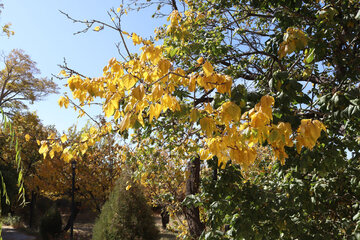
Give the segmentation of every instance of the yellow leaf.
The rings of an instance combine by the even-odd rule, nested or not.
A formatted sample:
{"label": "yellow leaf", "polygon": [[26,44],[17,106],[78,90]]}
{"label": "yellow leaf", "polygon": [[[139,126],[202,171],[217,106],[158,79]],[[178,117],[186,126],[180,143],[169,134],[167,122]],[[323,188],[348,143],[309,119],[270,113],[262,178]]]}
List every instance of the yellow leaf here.
{"label": "yellow leaf", "polygon": [[200,124],[201,128],[205,133],[206,135],[211,136],[212,136],[214,130],[216,130],[216,126],[213,119],[212,119],[208,117],[203,117],[205,118],[200,119]]}
{"label": "yellow leaf", "polygon": [[65,70],[61,70],[59,74],[59,75],[63,75],[65,77],[69,76],[68,75]]}
{"label": "yellow leaf", "polygon": [[47,152],[48,150],[48,145],[45,143],[43,143],[40,148],[39,151],[40,154],[43,154]]}
{"label": "yellow leaf", "polygon": [[132,96],[136,98],[137,100],[141,101],[143,98],[145,94],[144,86],[145,85],[141,84],[140,85],[133,89],[132,92]]}
{"label": "yellow leaf", "polygon": [[273,119],[272,114],[272,107],[274,104],[274,98],[272,96],[266,95],[266,96],[261,97],[260,104],[258,105],[258,103],[256,108],[258,108],[257,110],[266,114],[267,117],[271,120]]}
{"label": "yellow leaf", "polygon": [[165,94],[162,98],[161,100],[162,110],[164,113],[168,108],[172,111],[180,110],[180,106],[176,98],[176,97],[168,95],[170,94]]}
{"label": "yellow leaf", "polygon": [[273,97],[268,95],[266,95],[262,97],[260,101],[262,107],[270,107],[274,105],[275,101]]}
{"label": "yellow leaf", "polygon": [[142,40],[143,39],[136,34],[134,32],[132,35],[133,44],[136,45],[141,44]]}
{"label": "yellow leaf", "polygon": [[208,103],[207,103],[204,108],[204,109],[207,113],[212,114],[214,110],[210,104]]}
{"label": "yellow leaf", "polygon": [[58,103],[60,107],[61,107],[65,106],[63,107],[68,108],[69,103],[69,99],[62,96],[62,97],[59,98]]}
{"label": "yellow leaf", "polygon": [[280,59],[289,54],[297,50],[300,50],[306,47],[308,43],[309,39],[309,37],[301,30],[296,28],[290,27],[288,27],[284,36],[284,40],[280,45],[278,53]]}
{"label": "yellow leaf", "polygon": [[160,84],[155,84],[152,89],[152,94],[151,92],[152,100],[153,101],[157,101],[163,94],[163,89]]}
{"label": "yellow leaf", "polygon": [[123,82],[122,82],[124,87],[125,87],[126,90],[129,90],[137,83],[138,79],[134,77],[129,74],[125,75],[123,78]]}
{"label": "yellow leaf", "polygon": [[197,59],[197,63],[200,65],[204,63],[204,59],[205,58],[201,57]]}
{"label": "yellow leaf", "polygon": [[298,134],[296,138],[297,142],[297,151],[300,152],[303,146],[311,150],[315,145],[317,140],[320,136],[321,134],[321,130],[326,130],[325,126],[319,121],[317,120],[306,119],[302,119],[299,127],[297,130]]}
{"label": "yellow leaf", "polygon": [[71,158],[72,160],[74,156],[70,153],[64,151],[61,156],[61,157],[64,161],[68,163],[69,161],[70,163]]}
{"label": "yellow leaf", "polygon": [[166,74],[169,70],[171,67],[171,62],[165,59],[161,59],[158,64],[158,68],[160,69],[162,75]]}
{"label": "yellow leaf", "polygon": [[116,9],[118,10],[116,10],[118,14],[121,10],[120,6],[119,8]]}
{"label": "yellow leaf", "polygon": [[217,74],[215,75],[216,83],[216,88],[219,93],[227,93],[231,94],[231,92],[232,80],[230,76],[219,75]]}
{"label": "yellow leaf", "polygon": [[96,129],[93,125],[90,129],[90,134],[92,135],[96,134],[98,130],[97,131],[97,127]]}
{"label": "yellow leaf", "polygon": [[130,123],[131,113],[127,113],[121,122],[119,126],[119,129],[121,132],[128,129],[130,127]]}
{"label": "yellow leaf", "polygon": [[61,142],[63,143],[67,141],[67,137],[66,134],[63,134],[61,138]]}
{"label": "yellow leaf", "polygon": [[200,160],[207,160],[209,159],[214,155],[210,153],[209,149],[201,149],[199,154],[200,156]]}
{"label": "yellow leaf", "polygon": [[28,142],[31,138],[32,137],[28,134],[25,135],[25,140]]}
{"label": "yellow leaf", "polygon": [[233,120],[233,121],[238,122],[240,119],[241,115],[241,111],[239,107],[239,106],[232,102],[225,102],[221,107],[221,118],[224,123],[228,123]]}
{"label": "yellow leaf", "polygon": [[158,104],[152,104],[150,107],[150,109],[148,115],[150,115],[149,120],[151,124],[153,118],[157,119],[159,116],[162,110],[162,105]]}
{"label": "yellow leaf", "polygon": [[212,75],[214,71],[213,67],[207,60],[203,65],[202,67],[206,77],[208,77]]}
{"label": "yellow leaf", "polygon": [[101,29],[101,27],[100,26],[96,26],[94,29],[94,31],[100,31]]}
{"label": "yellow leaf", "polygon": [[188,88],[190,92],[194,92],[196,87],[196,78],[195,76],[191,76],[189,81],[189,85]]}
{"label": "yellow leaf", "polygon": [[104,106],[104,112],[106,117],[109,117],[113,115],[115,111],[115,108],[113,104],[108,103],[108,104]]}
{"label": "yellow leaf", "polygon": [[83,154],[83,156],[86,152],[88,148],[88,146],[85,142],[84,144],[81,144],[79,148],[80,148],[81,154]]}
{"label": "yellow leaf", "polygon": [[56,132],[55,134],[54,132],[50,134],[47,139],[52,140],[54,140],[56,136]]}
{"label": "yellow leaf", "polygon": [[[171,14],[169,15],[167,19],[169,21],[170,19],[170,25],[167,27],[169,28],[170,27],[170,29],[174,29],[174,28],[178,27],[179,23],[180,19],[181,21],[181,16],[177,10],[173,10]],[[170,30],[168,28],[167,33]]]}
{"label": "yellow leaf", "polygon": [[128,186],[127,184],[126,191],[130,190],[131,187],[133,187],[129,184]]}
{"label": "yellow leaf", "polygon": [[53,159],[53,158],[55,154],[54,150],[52,149],[49,153],[50,158]]}
{"label": "yellow leaf", "polygon": [[142,112],[139,112],[138,117],[138,119],[137,119],[140,124],[144,127],[145,126],[144,123],[142,115]]}
{"label": "yellow leaf", "polygon": [[257,112],[251,116],[251,126],[255,128],[261,129],[262,128],[266,125],[270,123],[270,121],[268,117],[262,112]]}
{"label": "yellow leaf", "polygon": [[196,109],[192,109],[191,113],[190,114],[190,121],[193,122],[197,122],[200,117],[200,112]]}

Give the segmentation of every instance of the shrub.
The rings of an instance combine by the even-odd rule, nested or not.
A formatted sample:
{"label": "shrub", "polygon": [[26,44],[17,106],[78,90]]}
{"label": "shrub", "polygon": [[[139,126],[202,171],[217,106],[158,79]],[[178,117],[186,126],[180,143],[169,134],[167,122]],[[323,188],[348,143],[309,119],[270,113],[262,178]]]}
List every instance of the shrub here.
{"label": "shrub", "polygon": [[46,240],[54,238],[61,233],[62,229],[62,222],[60,213],[55,207],[51,207],[45,214],[42,218],[41,220],[40,227],[40,234],[43,240]]}
{"label": "shrub", "polygon": [[[115,186],[113,191],[110,195],[108,200],[103,207],[100,215],[95,224],[93,231],[93,240],[119,240],[136,239],[153,240],[158,239],[158,231],[155,225],[151,209],[147,204],[144,196],[140,188],[140,186],[130,180],[130,177],[123,175],[118,181]],[[130,182],[131,187],[129,190],[128,186]]]}
{"label": "shrub", "polygon": [[1,218],[1,220],[2,224],[7,225],[13,226],[15,228],[21,227],[21,218],[18,216],[12,216],[9,212],[8,216],[4,217]]}

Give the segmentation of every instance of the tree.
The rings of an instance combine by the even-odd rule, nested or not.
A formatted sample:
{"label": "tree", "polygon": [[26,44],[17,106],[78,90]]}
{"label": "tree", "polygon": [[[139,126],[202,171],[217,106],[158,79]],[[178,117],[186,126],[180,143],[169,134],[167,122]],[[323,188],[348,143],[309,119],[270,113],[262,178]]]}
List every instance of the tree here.
{"label": "tree", "polygon": [[[6,23],[8,24],[3,25],[1,30],[3,34],[4,33],[7,37],[13,36],[11,35],[14,35],[14,31],[12,31],[10,27],[11,25],[11,23]],[[3,9],[4,5],[3,3],[0,3],[0,15],[1,13],[1,9]]]}
{"label": "tree", "polygon": [[182,155],[173,154],[169,155],[167,149],[156,148],[149,146],[152,140],[158,140],[160,139],[145,138],[139,141],[141,145],[134,148],[130,155],[125,162],[126,169],[132,169],[134,177],[144,188],[144,194],[153,207],[155,207],[160,210],[163,215],[169,214],[173,220],[173,224],[178,231],[182,231],[184,229],[183,222],[179,215],[182,215],[183,209],[181,204],[185,197],[185,195],[187,172],[185,168],[186,162]]}
{"label": "tree", "polygon": [[[32,113],[21,113],[17,112],[12,118],[11,127],[11,131],[13,131],[12,137],[8,129],[2,125],[1,127],[0,142],[0,166],[11,172],[21,171],[21,176],[24,186],[23,186],[27,191],[34,190],[32,186],[32,180],[31,180],[36,173],[36,166],[42,158],[37,149],[38,146],[35,138],[41,139],[46,138],[49,134],[51,128],[45,128],[41,123],[37,115]],[[11,209],[13,210],[17,209],[18,205],[16,201],[16,193],[11,202]],[[21,183],[16,180],[9,185],[13,186],[13,191],[17,192],[15,185]],[[10,139],[16,139],[17,148],[14,148],[14,144]],[[37,136],[33,137],[30,136]]]}
{"label": "tree", "polygon": [[96,240],[106,239],[104,240],[122,239],[126,240],[135,239],[153,240],[158,239],[158,231],[155,225],[151,209],[148,205],[140,187],[137,183],[132,181],[130,176],[124,171],[119,179],[118,179],[116,184],[107,201],[102,208],[101,213],[94,226],[93,231],[93,239]]}
{"label": "tree", "polygon": [[[93,102],[95,98],[103,99],[103,110],[106,117],[111,117],[112,127],[108,124],[100,128],[98,137],[112,131],[118,131],[126,137],[129,128],[139,129],[138,135],[160,134],[178,138],[194,146],[185,149],[184,158],[191,159],[200,155],[201,159],[216,160],[213,170],[218,170],[218,166],[225,167],[229,162],[240,167],[243,173],[254,163],[261,145],[266,144],[271,148],[272,156],[285,166],[278,166],[279,171],[295,174],[303,179],[307,176],[319,177],[319,172],[331,170],[337,165],[346,163],[345,149],[357,150],[354,134],[358,134],[358,104],[357,100],[358,66],[345,67],[341,59],[358,59],[358,26],[351,24],[358,20],[358,3],[353,1],[338,2],[326,4],[314,2],[293,1],[288,5],[282,1],[269,2],[247,1],[232,2],[222,1],[190,1],[184,14],[174,10],[169,18],[170,24],[157,35],[165,40],[163,46],[155,46],[152,41],[143,39],[137,35],[124,32],[116,21],[111,25],[96,21],[86,21],[86,31],[96,24],[94,31],[99,31],[104,26],[110,27],[131,38],[135,45],[142,44],[140,55],[130,54],[121,62],[113,58],[105,68],[103,77],[91,79],[65,67],[64,71],[69,72],[68,86],[80,103],[80,107]],[[59,105],[67,107],[70,100],[66,97],[59,99]],[[326,129],[321,121],[327,123],[328,138],[321,136],[321,131]],[[346,125],[338,118],[342,115],[352,119]],[[342,105],[338,105],[342,91],[347,93]],[[312,169],[306,169],[299,159],[305,159]],[[311,81],[314,85],[308,93],[304,86]],[[253,82],[252,89],[246,89],[243,85],[249,81]],[[168,151],[178,151],[173,144],[168,144]],[[349,145],[337,149],[344,138]],[[315,156],[319,161],[311,166],[310,159]],[[153,128],[155,122],[165,123],[161,127]],[[114,19],[119,19],[122,9],[117,15],[113,9]],[[175,131],[173,126],[183,126],[183,130]],[[325,163],[330,155],[335,163]],[[328,86],[338,93],[331,96]],[[338,130],[343,126],[347,129],[345,134]],[[346,40],[337,42],[345,34]],[[353,212],[349,212],[345,216],[355,216]],[[200,233],[190,232],[196,238]],[[84,148],[83,142],[76,149]],[[339,115],[333,116],[331,109]],[[324,37],[329,44],[323,44]],[[43,148],[48,148],[48,144],[43,144]],[[73,154],[80,152],[74,148]],[[316,145],[319,138],[322,144]],[[331,48],[331,54],[325,53]],[[335,39],[332,32],[337,34]]]}
{"label": "tree", "polygon": [[0,73],[0,107],[8,111],[7,113],[13,113],[17,110],[26,109],[27,107],[25,103],[27,101],[32,103],[51,93],[57,93],[57,85],[51,80],[36,77],[36,75],[40,73],[39,69],[36,67],[36,63],[31,59],[29,55],[25,54],[23,50],[13,49],[8,56],[3,56],[3,61],[4,67]]}
{"label": "tree", "polygon": [[[25,202],[25,189],[23,185],[23,179],[22,172],[21,159],[19,156],[20,152],[20,148],[18,144],[18,140],[15,136],[15,132],[12,128],[12,124],[4,113],[2,108],[0,104],[1,117],[0,126],[0,135],[4,132],[10,137],[9,144],[10,142],[10,148],[14,148],[16,153],[14,162],[17,166],[17,186],[19,189],[18,193],[19,195],[19,200],[21,199],[23,205]],[[0,170],[1,184],[1,204],[4,198],[6,204],[10,205],[9,197],[3,175]],[[14,34],[14,31],[10,30],[10,24],[5,24],[2,28],[2,33],[5,33],[9,37]],[[2,3],[0,5],[0,9],[4,7]],[[2,228],[2,224],[0,224],[0,233]],[[2,209],[0,205],[0,214]],[[1,9],[0,12],[1,14]]]}
{"label": "tree", "polygon": [[[359,20],[359,3],[355,1],[324,1],[320,2],[300,1],[237,1],[192,1],[190,4],[199,18],[195,23],[191,14],[183,15],[182,23],[190,28],[176,28],[171,31],[162,30],[174,59],[179,59],[179,55],[184,56],[178,64],[191,65],[190,58],[195,59],[201,56],[214,62],[218,70],[237,78],[239,83],[252,84],[253,88],[246,91],[234,91],[231,97],[240,105],[248,102],[250,106],[261,96],[252,90],[258,91],[262,94],[271,94],[276,100],[274,108],[274,122],[286,120],[295,125],[309,117],[323,121],[327,127],[327,138],[322,137],[319,145],[314,146],[313,151],[302,150],[292,151],[286,147],[286,152],[289,157],[284,166],[274,165],[272,170],[251,180],[247,179],[247,184],[238,184],[243,181],[238,168],[230,175],[231,168],[221,172],[222,181],[217,181],[207,185],[203,201],[211,218],[220,220],[219,224],[214,224],[205,236],[210,237],[217,237],[225,224],[230,224],[230,229],[221,237],[230,239],[242,237],[248,239],[266,237],[277,238],[281,236],[286,239],[301,238],[342,238],[347,239],[358,234],[359,216],[356,200],[359,194],[355,187],[358,183],[358,162],[359,110],[359,87],[359,76],[358,65],[352,63],[359,60],[359,29],[356,24]],[[344,206],[355,206],[348,209]],[[225,187],[227,183],[232,187]]]}
{"label": "tree", "polygon": [[[108,136],[107,138],[100,141],[89,146],[88,151],[83,156],[74,156],[73,160],[76,160],[76,179],[75,183],[76,191],[76,200],[81,203],[96,211],[100,212],[102,206],[105,202],[116,181],[120,174],[122,165],[123,158],[121,155],[121,148],[116,142],[114,136]],[[71,165],[69,161],[65,161],[61,158],[61,154],[59,151],[50,152],[36,167],[37,172],[32,178],[33,186],[34,190],[51,199],[55,200],[61,198],[70,198],[71,194],[71,186],[72,176]],[[80,131],[76,131],[76,128],[70,129],[67,135],[60,136],[53,134],[50,141],[61,138],[64,143],[63,148],[67,151],[71,151],[71,144],[80,140],[85,141],[83,140],[89,137],[87,131],[94,130],[94,126],[88,126]]]}

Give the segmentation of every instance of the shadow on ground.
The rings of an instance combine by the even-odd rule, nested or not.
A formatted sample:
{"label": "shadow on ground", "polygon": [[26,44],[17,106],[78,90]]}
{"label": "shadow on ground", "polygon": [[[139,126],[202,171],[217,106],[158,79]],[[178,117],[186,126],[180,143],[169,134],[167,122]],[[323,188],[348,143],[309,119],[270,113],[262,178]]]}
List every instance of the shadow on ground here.
{"label": "shadow on ground", "polygon": [[34,240],[37,239],[33,236],[27,235],[18,231],[10,226],[3,226],[2,229],[2,236],[3,240]]}

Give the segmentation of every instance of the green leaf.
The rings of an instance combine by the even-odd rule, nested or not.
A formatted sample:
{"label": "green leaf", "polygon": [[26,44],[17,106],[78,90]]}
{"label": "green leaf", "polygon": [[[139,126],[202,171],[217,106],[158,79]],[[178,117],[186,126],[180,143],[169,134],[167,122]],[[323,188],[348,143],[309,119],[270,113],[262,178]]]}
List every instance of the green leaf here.
{"label": "green leaf", "polygon": [[314,54],[315,50],[316,49],[312,48],[309,50],[309,53],[305,60],[306,63],[309,64],[314,60],[315,52]]}
{"label": "green leaf", "polygon": [[360,219],[360,211],[355,215],[353,216],[353,220],[356,221],[359,219]]}
{"label": "green leaf", "polygon": [[356,20],[360,20],[360,9],[355,17]]}
{"label": "green leaf", "polygon": [[175,56],[178,52],[178,49],[176,48],[172,48],[169,53],[169,55],[171,58]]}

